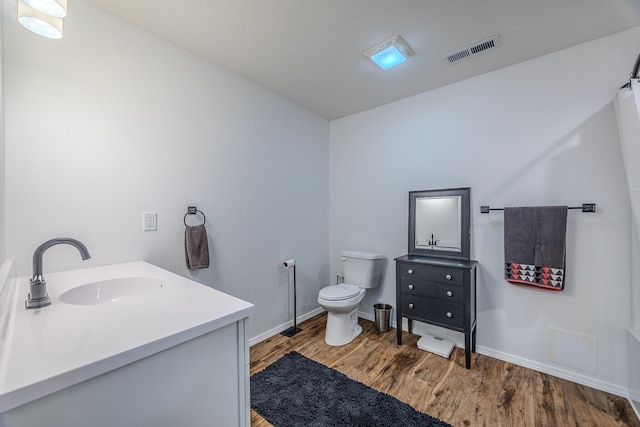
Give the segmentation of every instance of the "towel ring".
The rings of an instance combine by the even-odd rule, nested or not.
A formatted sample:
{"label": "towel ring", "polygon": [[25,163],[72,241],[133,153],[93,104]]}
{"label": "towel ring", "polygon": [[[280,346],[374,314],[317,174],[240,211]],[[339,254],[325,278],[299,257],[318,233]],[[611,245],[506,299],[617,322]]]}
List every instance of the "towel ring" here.
{"label": "towel ring", "polygon": [[197,207],[190,207],[192,206],[188,207],[188,211],[185,215],[183,219],[185,226],[188,226],[186,222],[186,219],[188,215],[194,215],[199,212],[203,217],[203,221],[202,225],[206,224],[206,217],[204,213],[196,208]]}

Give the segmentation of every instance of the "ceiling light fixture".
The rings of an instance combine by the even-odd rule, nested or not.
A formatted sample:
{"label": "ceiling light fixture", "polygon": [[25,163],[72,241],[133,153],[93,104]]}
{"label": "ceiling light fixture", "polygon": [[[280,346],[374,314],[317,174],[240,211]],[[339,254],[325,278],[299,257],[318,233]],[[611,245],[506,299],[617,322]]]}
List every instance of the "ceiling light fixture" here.
{"label": "ceiling light fixture", "polygon": [[66,17],[67,13],[67,0],[21,0],[26,4],[39,11],[43,13],[53,17],[62,18]]}
{"label": "ceiling light fixture", "polygon": [[377,65],[382,69],[386,70],[401,63],[414,54],[413,50],[408,45],[399,35],[395,35],[363,53],[368,57]]}
{"label": "ceiling light fixture", "polygon": [[[39,35],[53,39],[58,39],[62,38],[63,30],[63,21],[62,17],[51,16],[36,9],[22,0],[18,0],[18,20],[27,29]],[[65,8],[66,10],[66,0],[63,0]],[[50,3],[46,1],[42,3]]]}

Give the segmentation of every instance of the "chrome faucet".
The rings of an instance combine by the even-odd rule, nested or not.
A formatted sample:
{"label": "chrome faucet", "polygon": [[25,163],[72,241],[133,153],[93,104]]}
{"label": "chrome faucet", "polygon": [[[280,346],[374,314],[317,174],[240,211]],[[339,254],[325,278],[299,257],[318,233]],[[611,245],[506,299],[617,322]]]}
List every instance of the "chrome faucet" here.
{"label": "chrome faucet", "polygon": [[43,243],[35,249],[33,256],[33,276],[30,280],[30,290],[25,301],[25,308],[30,309],[44,307],[51,304],[51,300],[46,289],[46,282],[43,276],[43,256],[45,251],[52,246],[60,244],[68,244],[76,247],[79,251],[83,260],[89,259],[91,257],[85,245],[79,241],[71,238],[54,238]]}

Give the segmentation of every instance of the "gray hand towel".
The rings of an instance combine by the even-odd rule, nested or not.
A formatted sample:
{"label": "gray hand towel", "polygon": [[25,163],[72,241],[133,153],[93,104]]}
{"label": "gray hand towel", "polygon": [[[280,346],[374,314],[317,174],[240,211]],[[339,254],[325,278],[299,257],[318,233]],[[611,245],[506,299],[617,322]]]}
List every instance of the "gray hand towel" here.
{"label": "gray hand towel", "polygon": [[509,283],[530,285],[555,290],[564,290],[564,285],[566,250],[566,232],[567,206],[546,206],[544,207],[520,207],[504,209],[504,240],[505,278]]}
{"label": "gray hand towel", "polygon": [[190,226],[186,226],[185,233],[185,256],[188,269],[201,269],[209,267],[209,254],[207,236],[205,225],[201,224],[202,225]]}

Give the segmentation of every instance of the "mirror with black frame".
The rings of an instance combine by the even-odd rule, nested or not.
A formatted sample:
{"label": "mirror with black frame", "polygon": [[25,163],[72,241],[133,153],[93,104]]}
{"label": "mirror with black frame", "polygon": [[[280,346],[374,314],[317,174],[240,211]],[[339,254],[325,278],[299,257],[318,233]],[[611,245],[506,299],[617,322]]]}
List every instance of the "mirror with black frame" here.
{"label": "mirror with black frame", "polygon": [[456,188],[451,189],[416,191],[409,192],[409,254],[447,258],[470,259],[470,188]]}

